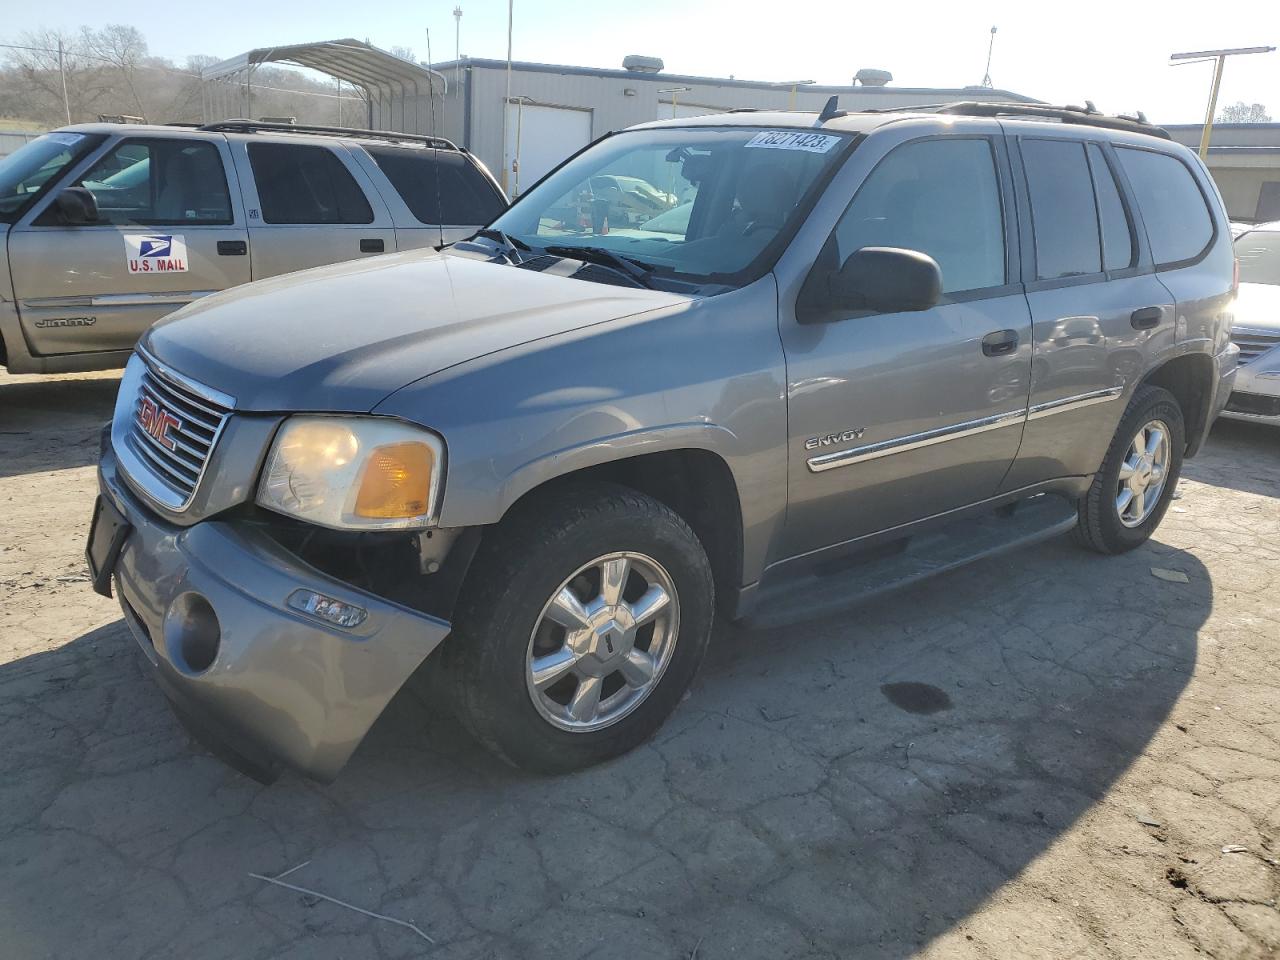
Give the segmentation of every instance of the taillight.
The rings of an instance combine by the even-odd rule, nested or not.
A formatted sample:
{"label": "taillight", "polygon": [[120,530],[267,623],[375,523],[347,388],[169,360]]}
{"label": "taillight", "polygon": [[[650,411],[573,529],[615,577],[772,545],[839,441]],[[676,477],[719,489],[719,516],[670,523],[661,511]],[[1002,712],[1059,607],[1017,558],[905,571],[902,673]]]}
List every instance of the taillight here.
{"label": "taillight", "polygon": [[1238,259],[1233,258],[1233,273],[1232,294],[1233,298],[1238,292],[1240,276],[1240,267]]}

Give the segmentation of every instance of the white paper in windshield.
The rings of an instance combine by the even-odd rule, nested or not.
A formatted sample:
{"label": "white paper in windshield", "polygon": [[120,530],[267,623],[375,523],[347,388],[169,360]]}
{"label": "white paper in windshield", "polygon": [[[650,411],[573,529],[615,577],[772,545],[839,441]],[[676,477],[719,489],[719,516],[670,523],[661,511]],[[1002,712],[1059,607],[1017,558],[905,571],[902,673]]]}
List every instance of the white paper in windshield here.
{"label": "white paper in windshield", "polygon": [[759,148],[804,151],[814,153],[826,153],[841,139],[840,137],[797,130],[780,130],[759,133],[744,145],[750,148]]}
{"label": "white paper in windshield", "polygon": [[77,133],[51,133],[46,135],[50,140],[66,146],[74,146],[84,139],[84,135]]}

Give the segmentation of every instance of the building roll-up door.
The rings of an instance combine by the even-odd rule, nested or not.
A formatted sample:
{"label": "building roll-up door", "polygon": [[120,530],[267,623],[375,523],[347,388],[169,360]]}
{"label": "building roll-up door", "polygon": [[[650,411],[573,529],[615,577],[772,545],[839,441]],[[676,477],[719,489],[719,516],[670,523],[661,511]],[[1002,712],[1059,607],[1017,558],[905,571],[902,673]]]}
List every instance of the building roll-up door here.
{"label": "building roll-up door", "polygon": [[529,188],[563,160],[589,143],[592,135],[592,113],[588,110],[531,104],[514,98],[507,104],[504,156],[505,178],[499,177],[512,197]]}

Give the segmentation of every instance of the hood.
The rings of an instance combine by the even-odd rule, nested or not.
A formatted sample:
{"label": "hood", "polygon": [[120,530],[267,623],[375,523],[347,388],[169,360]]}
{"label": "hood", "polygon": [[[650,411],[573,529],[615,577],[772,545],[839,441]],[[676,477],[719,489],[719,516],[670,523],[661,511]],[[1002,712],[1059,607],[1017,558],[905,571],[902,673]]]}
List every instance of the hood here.
{"label": "hood", "polygon": [[1272,332],[1280,334],[1280,285],[1256,283],[1242,283],[1239,287],[1233,311],[1234,316],[1233,327]]}
{"label": "hood", "polygon": [[301,411],[368,412],[393,391],[431,374],[479,356],[598,323],[686,302],[687,296],[573,279],[445,253],[415,251],[318,268],[241,286],[192,303],[154,325],[142,341],[145,350],[180,373],[236,398],[238,409],[254,411]]}

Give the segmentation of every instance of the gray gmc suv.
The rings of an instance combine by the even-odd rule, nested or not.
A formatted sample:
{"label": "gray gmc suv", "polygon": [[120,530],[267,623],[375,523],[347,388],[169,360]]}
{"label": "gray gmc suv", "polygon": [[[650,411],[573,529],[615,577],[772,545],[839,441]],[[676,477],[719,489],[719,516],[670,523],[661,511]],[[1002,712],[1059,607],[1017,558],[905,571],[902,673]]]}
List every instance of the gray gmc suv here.
{"label": "gray gmc suv", "polygon": [[832,103],[820,114],[746,112],[649,124],[604,138],[553,171],[486,229],[446,250],[396,254],[274,278],[199,300],[149,329],[129,363],[105,442],[88,556],[98,591],[115,595],[162,688],[197,735],[242,769],[266,780],[286,765],[323,780],[334,777],[389,701],[409,679],[450,704],[480,740],[515,765],[567,771],[622,753],[654,732],[685,693],[706,651],[714,614],[766,625],[831,612],[870,594],[1014,545],[1069,531],[1098,554],[1139,547],[1163,519],[1185,458],[1196,454],[1232,387],[1238,350],[1228,339],[1235,286],[1229,225],[1211,179],[1195,155],[1143,122],[1078,109],[961,103],[933,110],[845,114]]}

